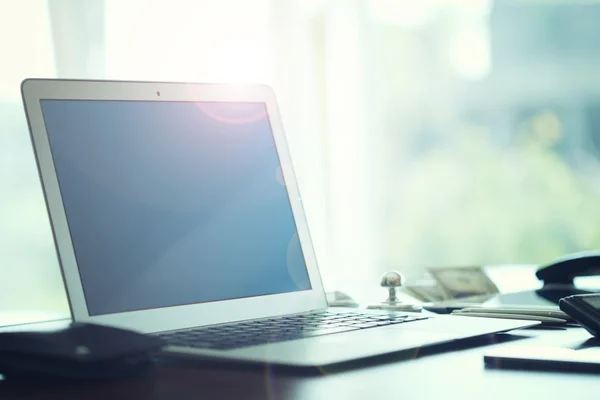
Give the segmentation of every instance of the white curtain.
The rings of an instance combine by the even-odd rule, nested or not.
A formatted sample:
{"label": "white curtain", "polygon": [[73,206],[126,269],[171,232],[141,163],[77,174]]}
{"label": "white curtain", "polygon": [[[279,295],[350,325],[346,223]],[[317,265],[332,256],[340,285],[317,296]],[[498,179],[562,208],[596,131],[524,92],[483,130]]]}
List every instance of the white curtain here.
{"label": "white curtain", "polygon": [[56,70],[51,27],[46,0],[33,0],[19,1],[1,0],[0,5],[0,44],[3,54],[0,70],[0,314],[0,325],[65,316],[69,314],[58,264],[53,246],[51,232],[38,178],[20,97],[20,83],[23,78],[33,76],[56,76]]}
{"label": "white curtain", "polygon": [[0,315],[0,324],[29,321],[68,315],[68,308],[19,95],[19,82],[26,77],[43,77],[211,82],[252,82],[272,85],[277,94],[323,278],[328,289],[349,287],[361,281],[374,262],[376,237],[368,218],[371,165],[362,148],[367,146],[364,136],[368,107],[362,49],[357,44],[365,26],[361,12],[363,1],[314,0],[26,0],[19,2],[4,0],[0,3],[0,30],[0,43],[7,60],[0,76],[0,122],[2,129],[0,157],[3,167],[0,173],[0,239],[0,310],[11,310]]}

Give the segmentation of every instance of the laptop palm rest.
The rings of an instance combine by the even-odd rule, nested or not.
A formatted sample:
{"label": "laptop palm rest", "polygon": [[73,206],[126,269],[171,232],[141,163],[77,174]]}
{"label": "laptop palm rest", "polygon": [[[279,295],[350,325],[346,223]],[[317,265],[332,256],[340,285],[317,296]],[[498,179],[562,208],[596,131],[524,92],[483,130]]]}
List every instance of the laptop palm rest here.
{"label": "laptop palm rest", "polygon": [[321,366],[381,355],[410,350],[406,357],[414,359],[421,347],[440,344],[451,341],[537,325],[538,322],[531,321],[501,320],[452,316],[440,316],[427,320],[414,323],[328,335],[314,338],[243,348],[230,351],[197,350],[184,348],[169,348],[167,352],[181,356],[230,358],[237,361],[256,362],[269,359],[269,363],[300,367]]}

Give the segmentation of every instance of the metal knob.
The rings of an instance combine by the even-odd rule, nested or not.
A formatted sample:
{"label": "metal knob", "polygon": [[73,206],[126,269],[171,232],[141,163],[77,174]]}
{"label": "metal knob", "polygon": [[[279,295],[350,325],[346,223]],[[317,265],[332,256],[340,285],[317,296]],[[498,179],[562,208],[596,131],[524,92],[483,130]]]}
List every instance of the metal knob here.
{"label": "metal knob", "polygon": [[369,309],[373,309],[384,310],[393,312],[398,311],[403,311],[420,312],[422,307],[418,305],[403,302],[398,300],[396,293],[397,289],[403,285],[405,281],[403,275],[396,271],[389,271],[382,276],[380,282],[381,287],[388,289],[388,298],[383,302],[376,304],[372,304],[367,307]]}
{"label": "metal knob", "polygon": [[389,304],[395,304],[398,300],[396,294],[396,289],[402,286],[405,280],[403,276],[399,272],[395,271],[389,271],[384,274],[381,278],[380,283],[381,287],[388,289],[388,298],[383,302]]}

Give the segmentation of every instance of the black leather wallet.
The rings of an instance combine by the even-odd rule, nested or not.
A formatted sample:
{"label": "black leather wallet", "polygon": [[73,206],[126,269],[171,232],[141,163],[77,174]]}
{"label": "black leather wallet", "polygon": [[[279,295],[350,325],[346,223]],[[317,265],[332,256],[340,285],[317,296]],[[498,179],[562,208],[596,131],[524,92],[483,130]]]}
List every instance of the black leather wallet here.
{"label": "black leather wallet", "polygon": [[0,372],[6,379],[104,379],[117,378],[148,371],[153,365],[152,354],[160,349],[165,343],[159,338],[117,328],[87,323],[69,323],[65,327],[48,331],[17,331],[0,333]]}

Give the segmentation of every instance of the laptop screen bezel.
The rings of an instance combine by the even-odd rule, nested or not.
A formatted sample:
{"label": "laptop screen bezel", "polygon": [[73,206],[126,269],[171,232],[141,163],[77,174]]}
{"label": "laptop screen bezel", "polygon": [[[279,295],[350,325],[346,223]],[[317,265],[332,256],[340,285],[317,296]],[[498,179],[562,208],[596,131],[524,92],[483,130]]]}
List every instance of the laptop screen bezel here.
{"label": "laptop screen bezel", "polygon": [[[75,321],[99,323],[131,329],[146,333],[171,330],[308,311],[326,307],[326,299],[290,154],[273,90],[265,85],[238,85],[158,82],[104,81],[43,79],[28,79],[23,82],[21,89],[30,132],[60,265],[72,316]],[[93,100],[223,102],[257,102],[265,104],[289,197],[312,289],[301,291],[204,303],[90,316],[88,310],[64,207],[43,118],[40,100]]]}

